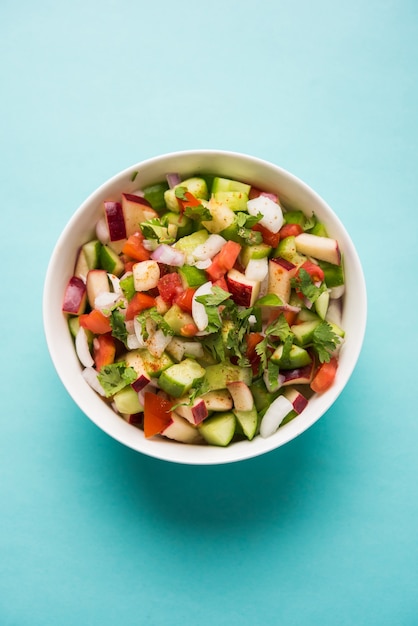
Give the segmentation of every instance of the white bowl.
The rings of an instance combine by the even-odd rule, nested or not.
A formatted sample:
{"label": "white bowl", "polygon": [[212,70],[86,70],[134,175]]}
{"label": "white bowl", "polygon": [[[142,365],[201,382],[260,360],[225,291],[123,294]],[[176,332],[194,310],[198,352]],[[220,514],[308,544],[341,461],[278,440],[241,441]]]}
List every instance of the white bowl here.
{"label": "white bowl", "polygon": [[[366,324],[367,306],[365,280],[358,255],[350,237],[340,220],[324,200],[302,181],[278,166],[248,155],[216,150],[193,150],[162,155],[137,164],[114,176],[95,191],[76,211],[59,238],[48,266],[44,288],[43,307],[44,325],[49,352],[58,374],[69,394],[84,413],[100,428],[116,440],[137,451],[153,457],[177,463],[209,465],[233,462],[258,456],[277,448],[295,438],[315,423],[334,403],[346,385],[354,369],[362,347]],[[330,235],[338,240],[344,256],[346,285],[342,325],[347,335],[342,348],[335,382],[329,390],[322,394],[313,396],[303,412],[268,438],[257,437],[251,441],[240,441],[225,448],[183,444],[161,438],[145,439],[142,431],[124,421],[91,389],[81,376],[81,367],[75,352],[65,316],[61,312],[64,289],[71,275],[78,247],[93,236],[95,223],[102,214],[104,200],[118,200],[122,192],[133,192],[149,184],[164,179],[167,172],[177,172],[184,178],[197,173],[211,173],[248,182],[262,189],[277,192],[282,203],[309,213],[314,212],[321,221],[325,222]],[[131,177],[137,172],[134,182]]]}

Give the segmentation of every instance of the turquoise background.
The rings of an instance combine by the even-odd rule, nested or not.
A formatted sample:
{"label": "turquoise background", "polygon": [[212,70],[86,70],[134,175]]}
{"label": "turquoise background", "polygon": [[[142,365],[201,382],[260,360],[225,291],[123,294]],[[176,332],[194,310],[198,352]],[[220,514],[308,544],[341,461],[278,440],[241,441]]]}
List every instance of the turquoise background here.
{"label": "turquoise background", "polygon": [[[417,284],[416,259],[417,218],[418,3],[414,0],[298,0],[214,0],[210,2],[118,0],[4,1],[0,5],[1,141],[2,323],[0,465],[0,622],[1,626],[190,625],[412,626],[418,624],[417,573],[418,541],[418,418],[416,406],[417,337],[416,326]],[[362,260],[368,288],[369,316],[364,348],[352,378],[333,408],[313,427],[296,440],[262,458],[218,467],[182,467],[139,455],[107,437],[78,410],[57,377],[45,345],[41,308],[44,276],[57,236],[80,203],[109,177],[136,162],[161,153],[190,148],[215,148],[246,152],[274,162],[305,180],[330,203],[350,232]]]}

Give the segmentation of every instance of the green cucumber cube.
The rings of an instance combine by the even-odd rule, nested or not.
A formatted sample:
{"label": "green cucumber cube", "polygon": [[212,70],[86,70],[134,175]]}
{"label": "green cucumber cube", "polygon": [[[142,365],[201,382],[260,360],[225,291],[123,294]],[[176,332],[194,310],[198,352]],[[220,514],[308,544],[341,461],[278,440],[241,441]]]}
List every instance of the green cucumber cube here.
{"label": "green cucumber cube", "polygon": [[124,265],[120,258],[116,252],[106,245],[102,245],[100,252],[100,265],[102,269],[109,273],[119,276],[124,272]]}
{"label": "green cucumber cube", "polygon": [[249,194],[251,187],[250,185],[231,179],[224,178],[220,177],[214,177],[212,185],[212,196],[219,192],[224,192],[237,191],[247,195]]}
{"label": "green cucumber cube", "polygon": [[233,412],[227,412],[225,413],[219,413],[205,419],[198,427],[199,431],[202,435],[208,444],[225,447],[231,442],[234,436],[236,428],[236,419]]}
{"label": "green cucumber cube", "polygon": [[251,384],[252,378],[252,371],[250,367],[241,367],[236,365],[224,363],[219,363],[221,364],[209,365],[206,369],[205,380],[204,382],[205,390],[208,391],[227,388],[227,383],[238,381],[242,381],[249,385]]}
{"label": "green cucumber cube", "polygon": [[257,432],[258,424],[258,414],[255,405],[252,409],[247,411],[235,410],[233,412],[238,422],[243,433],[247,438],[248,440],[252,440]]}
{"label": "green cucumber cube", "polygon": [[161,389],[171,396],[176,397],[180,397],[185,394],[198,382],[205,376],[205,369],[198,364],[194,359],[187,358],[177,364],[173,365],[162,372],[159,379],[159,385]]}
{"label": "green cucumber cube", "polygon": [[138,394],[131,386],[127,386],[118,392],[113,396],[113,400],[115,404],[116,408],[120,413],[129,415],[138,413],[143,411],[143,407],[139,400]]}

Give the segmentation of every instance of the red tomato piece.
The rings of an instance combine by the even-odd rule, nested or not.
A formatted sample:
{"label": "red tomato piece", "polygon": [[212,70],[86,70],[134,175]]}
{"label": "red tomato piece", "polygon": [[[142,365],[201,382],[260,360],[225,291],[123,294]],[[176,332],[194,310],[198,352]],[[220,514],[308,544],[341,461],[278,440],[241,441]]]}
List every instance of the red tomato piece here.
{"label": "red tomato piece", "polygon": [[144,434],[147,439],[162,432],[172,421],[171,413],[172,403],[163,397],[150,392],[145,392],[144,397]]}
{"label": "red tomato piece", "polygon": [[264,243],[274,248],[277,247],[280,240],[280,231],[277,233],[273,233],[259,223],[256,223],[252,228],[252,230],[260,232],[262,235]]}
{"label": "red tomato piece", "polygon": [[338,362],[336,358],[332,357],[329,362],[325,362],[320,365],[310,385],[311,388],[314,392],[321,393],[327,390],[333,384],[338,366]]}
{"label": "red tomato piece", "polygon": [[221,276],[219,279],[214,282],[213,281],[213,286],[218,286],[225,291],[227,291],[228,293],[229,289],[227,283],[224,276]]}
{"label": "red tomato piece", "polygon": [[99,309],[94,309],[89,313],[79,316],[79,322],[82,327],[98,335],[107,333],[112,331],[110,323],[109,318],[104,315]]}
{"label": "red tomato piece", "polygon": [[183,291],[182,283],[180,277],[176,272],[172,272],[164,275],[159,280],[157,286],[158,291],[164,301],[171,305],[176,297]]}
{"label": "red tomato piece", "polygon": [[122,249],[123,254],[137,261],[150,260],[150,252],[144,247],[143,242],[144,238],[141,232],[136,232],[129,237],[125,243]]}
{"label": "red tomato piece", "polygon": [[314,282],[322,282],[324,279],[324,273],[321,267],[318,265],[310,261],[305,261],[301,266],[311,277]]}
{"label": "red tomato piece", "polygon": [[206,271],[212,281],[216,281],[225,275],[225,273],[234,267],[241,250],[241,245],[233,241],[228,240],[220,252],[213,258],[212,263],[207,269]]}
{"label": "red tomato piece", "polygon": [[145,293],[141,292],[136,292],[130,301],[127,307],[125,319],[129,321],[133,319],[137,314],[143,310],[156,306],[155,298]]}
{"label": "red tomato piece", "polygon": [[280,229],[279,233],[280,235],[280,239],[284,239],[289,236],[296,236],[304,232],[302,227],[298,224],[288,223],[290,224],[286,224]]}
{"label": "red tomato piece", "polygon": [[111,333],[106,333],[97,336],[94,340],[93,345],[93,356],[96,367],[98,371],[104,366],[113,363],[115,358],[116,348],[115,340]]}
{"label": "red tomato piece", "polygon": [[200,331],[194,323],[188,323],[181,327],[180,332],[181,336],[186,337],[193,337]]}
{"label": "red tomato piece", "polygon": [[188,287],[181,293],[174,298],[174,303],[178,305],[183,311],[191,313],[192,309],[192,304],[193,296],[197,289],[190,287]]}

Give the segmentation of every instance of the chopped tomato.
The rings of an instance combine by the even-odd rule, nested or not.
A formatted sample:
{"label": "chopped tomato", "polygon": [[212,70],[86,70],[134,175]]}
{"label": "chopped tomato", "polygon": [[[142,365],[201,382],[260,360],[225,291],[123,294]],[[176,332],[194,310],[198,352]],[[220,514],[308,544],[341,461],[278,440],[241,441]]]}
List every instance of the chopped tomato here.
{"label": "chopped tomato", "polygon": [[173,302],[175,297],[181,293],[183,289],[181,279],[179,275],[175,272],[165,274],[159,280],[157,286],[158,291],[161,296],[163,300],[171,305]]}
{"label": "chopped tomato", "polygon": [[260,232],[262,235],[264,243],[274,248],[277,247],[280,240],[280,231],[277,233],[273,233],[259,223],[256,223],[252,228],[252,230]]}
{"label": "chopped tomato", "polygon": [[273,309],[268,318],[268,324],[272,323],[274,321],[282,314],[286,320],[289,325],[290,326],[294,324],[297,316],[297,312],[295,311],[284,309]]}
{"label": "chopped tomato", "polygon": [[310,261],[305,261],[300,267],[304,269],[311,277],[314,282],[322,282],[324,279],[324,272],[320,266]]}
{"label": "chopped tomato", "polygon": [[180,208],[180,212],[183,213],[186,208],[191,208],[196,207],[201,205],[201,201],[197,198],[191,193],[191,192],[187,191],[183,194],[185,199],[177,198],[178,203]]}
{"label": "chopped tomato", "polygon": [[215,256],[211,264],[206,270],[206,272],[211,280],[214,282],[222,278],[226,272],[225,268],[222,267],[220,263],[216,256]]}
{"label": "chopped tomato", "polygon": [[194,337],[199,331],[198,327],[193,323],[188,323],[181,327],[180,332],[181,336],[186,337]]}
{"label": "chopped tomato", "polygon": [[311,389],[315,392],[320,393],[326,391],[333,384],[338,366],[338,362],[336,358],[332,357],[329,362],[325,362],[320,365],[310,385]]}
{"label": "chopped tomato", "polygon": [[298,224],[292,223],[287,224],[283,225],[279,232],[280,236],[280,239],[284,239],[289,236],[296,236],[304,232],[302,227]]}
{"label": "chopped tomato", "polygon": [[206,271],[211,279],[215,281],[221,278],[228,271],[233,268],[241,250],[241,245],[231,240],[228,240],[219,253],[213,258],[212,263],[207,269]]}
{"label": "chopped tomato", "polygon": [[89,313],[79,316],[79,322],[82,327],[89,330],[95,334],[104,334],[112,331],[110,323],[109,318],[104,315],[99,309],[94,309]]}
{"label": "chopped tomato", "polygon": [[136,292],[130,301],[127,307],[125,319],[129,321],[133,319],[137,314],[143,310],[156,306],[155,298],[145,293],[141,292]]}
{"label": "chopped tomato", "polygon": [[213,286],[217,286],[224,290],[225,291],[229,291],[229,289],[226,281],[224,276],[221,276],[220,278],[213,282]]}
{"label": "chopped tomato", "polygon": [[182,292],[174,298],[174,303],[176,304],[184,311],[191,313],[192,309],[192,304],[193,296],[197,289],[189,287]]}
{"label": "chopped tomato", "polygon": [[249,361],[254,375],[257,375],[259,371],[260,357],[256,352],[256,348],[257,344],[263,340],[263,334],[256,332],[251,332],[245,338],[247,345],[246,355]]}
{"label": "chopped tomato", "polygon": [[97,336],[94,340],[93,345],[93,356],[96,367],[98,371],[104,366],[113,363],[115,358],[116,348],[115,340],[111,333],[106,333]]}
{"label": "chopped tomato", "polygon": [[144,247],[143,242],[144,238],[141,232],[136,232],[129,237],[125,243],[122,249],[123,254],[137,261],[142,261],[150,259],[150,252]]}
{"label": "chopped tomato", "polygon": [[144,432],[146,439],[162,432],[172,421],[171,413],[172,403],[163,397],[150,392],[145,392],[144,397]]}

